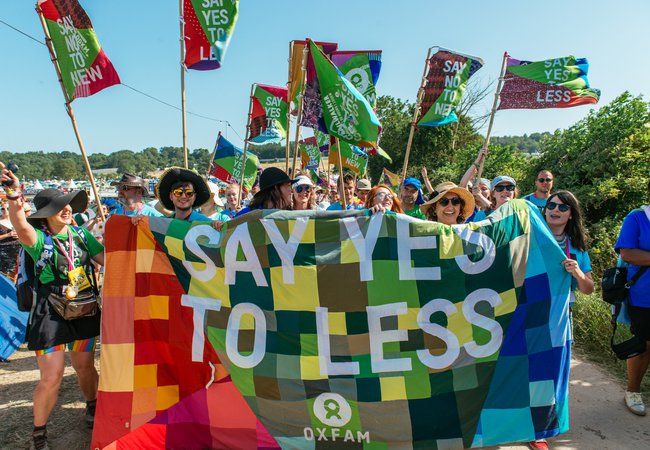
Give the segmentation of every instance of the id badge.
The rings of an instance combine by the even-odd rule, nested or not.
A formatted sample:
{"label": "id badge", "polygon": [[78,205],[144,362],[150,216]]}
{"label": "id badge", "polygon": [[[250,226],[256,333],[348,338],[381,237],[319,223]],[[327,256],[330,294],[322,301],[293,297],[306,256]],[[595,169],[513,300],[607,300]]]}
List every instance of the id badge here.
{"label": "id badge", "polygon": [[79,292],[91,286],[88,278],[83,267],[78,267],[73,270],[68,272],[68,276],[71,286],[75,287]]}

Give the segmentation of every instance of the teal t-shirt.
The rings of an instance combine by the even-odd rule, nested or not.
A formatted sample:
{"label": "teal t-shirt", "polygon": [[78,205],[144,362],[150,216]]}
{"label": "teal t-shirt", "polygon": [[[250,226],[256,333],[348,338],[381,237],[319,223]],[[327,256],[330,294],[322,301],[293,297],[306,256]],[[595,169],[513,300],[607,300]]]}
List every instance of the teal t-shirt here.
{"label": "teal t-shirt", "polygon": [[[54,240],[54,253],[50,261],[43,270],[40,275],[40,284],[46,284],[55,280],[54,274],[52,268],[52,264],[57,264],[59,257],[66,257],[61,254],[61,250]],[[36,243],[32,246],[26,246],[22,244],[26,251],[32,258],[35,262],[39,260],[45,245],[45,236],[43,231],[36,229],[37,237]],[[79,229],[84,233],[86,241],[88,245],[88,252],[91,258],[102,252],[104,248],[102,244],[98,242],[91,232],[84,228]],[[52,236],[62,243],[67,252],[69,251],[68,234],[65,232]],[[73,251],[74,259],[74,268],[79,267],[83,265],[77,256],[77,251]],[[75,235],[79,236],[75,228],[69,227],[74,239]],[[67,273],[60,274],[62,279],[67,279]],[[75,238],[75,245],[77,240]]]}

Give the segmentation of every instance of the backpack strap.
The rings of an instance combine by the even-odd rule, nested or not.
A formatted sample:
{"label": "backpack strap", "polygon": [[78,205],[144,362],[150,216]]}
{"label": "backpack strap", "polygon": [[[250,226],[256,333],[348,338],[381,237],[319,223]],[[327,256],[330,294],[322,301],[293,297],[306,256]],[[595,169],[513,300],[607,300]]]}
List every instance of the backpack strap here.
{"label": "backpack strap", "polygon": [[52,235],[46,232],[44,234],[44,247],[38,260],[35,264],[35,279],[38,284],[40,275],[47,265],[51,259],[54,253],[54,249]]}
{"label": "backpack strap", "polygon": [[636,282],[645,272],[650,266],[642,266],[629,281],[625,284],[625,288],[629,290]]}

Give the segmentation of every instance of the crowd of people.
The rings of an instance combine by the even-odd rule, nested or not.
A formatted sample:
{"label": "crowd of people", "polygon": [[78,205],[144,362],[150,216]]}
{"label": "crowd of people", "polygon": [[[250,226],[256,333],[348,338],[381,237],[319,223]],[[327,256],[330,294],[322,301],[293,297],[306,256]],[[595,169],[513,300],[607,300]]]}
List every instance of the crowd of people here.
{"label": "crowd of people", "polygon": [[[98,376],[94,366],[94,351],[98,340],[101,311],[97,306],[72,319],[64,319],[55,305],[54,297],[76,298],[87,292],[96,298],[99,292],[94,278],[103,262],[103,232],[105,223],[99,214],[87,219],[88,196],[83,190],[65,194],[54,189],[44,189],[33,198],[34,212],[21,194],[19,180],[0,163],[6,200],[1,206],[0,225],[0,271],[11,276],[16,274],[20,247],[36,262],[37,298],[30,314],[27,343],[36,354],[41,378],[34,393],[34,417],[33,444],[36,449],[47,448],[47,421],[56,403],[64,365],[63,352],[68,348],[86,403],[86,423],[93,425]],[[488,153],[482,149],[476,160],[457,184],[448,180],[432,185],[423,167],[422,180],[412,177],[404,179],[398,189],[347,173],[330,185],[317,186],[308,172],[290,176],[281,169],[271,167],[261,172],[258,182],[245,199],[240,198],[242,191],[238,185],[229,185],[221,193],[218,186],[187,169],[171,168],[162,174],[155,188],[156,205],[152,207],[144,201],[151,196],[147,182],[140,177],[126,173],[112,184],[117,189],[118,201],[104,198],[101,205],[105,216],[118,214],[132,217],[135,224],[145,216],[169,217],[180,220],[209,222],[219,231],[225,222],[256,209],[311,210],[341,211],[346,210],[366,210],[370,213],[404,214],[418,219],[452,225],[484,220],[505,203],[519,197],[517,181],[505,173],[491,179],[477,178],[479,162]],[[535,180],[535,191],[522,197],[535,206],[546,223],[567,258],[561,263],[572,278],[570,305],[575,302],[575,290],[589,295],[595,290],[583,216],[579,200],[570,191],[553,189],[555,178],[549,170],[541,170]],[[616,247],[623,265],[628,263],[630,278],[642,267],[650,265],[650,206],[632,212],[625,220]],[[631,289],[628,301],[633,333],[650,341],[650,273],[645,273]],[[645,406],[640,393],[640,385],[650,362],[650,351],[628,360],[628,384],[624,400],[628,409],[636,415],[645,415]],[[548,448],[545,440],[528,443],[533,448]]]}

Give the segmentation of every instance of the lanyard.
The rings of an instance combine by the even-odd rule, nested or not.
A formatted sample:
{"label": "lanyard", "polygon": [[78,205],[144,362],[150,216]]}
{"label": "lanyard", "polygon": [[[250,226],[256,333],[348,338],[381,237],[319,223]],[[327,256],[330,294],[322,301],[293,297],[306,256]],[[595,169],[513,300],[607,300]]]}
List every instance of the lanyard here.
{"label": "lanyard", "polygon": [[67,252],[65,248],[62,244],[58,239],[54,238],[62,252],[65,256],[68,262],[68,271],[74,270],[73,249],[73,241],[72,234],[68,228],[68,240],[69,248]]}
{"label": "lanyard", "polygon": [[565,237],[565,253],[567,258],[570,259],[569,242],[569,238],[567,237]]}

